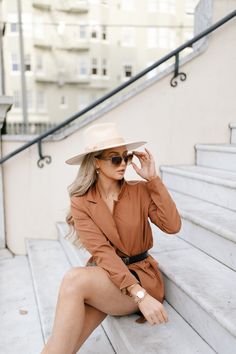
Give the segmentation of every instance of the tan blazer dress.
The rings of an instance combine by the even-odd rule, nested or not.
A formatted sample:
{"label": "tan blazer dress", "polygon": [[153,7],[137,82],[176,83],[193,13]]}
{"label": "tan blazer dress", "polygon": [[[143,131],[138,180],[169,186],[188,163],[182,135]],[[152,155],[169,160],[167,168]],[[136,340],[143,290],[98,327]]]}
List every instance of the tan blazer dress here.
{"label": "tan blazer dress", "polygon": [[152,248],[153,244],[153,238],[149,220],[156,225],[163,231],[169,234],[175,234],[181,229],[181,219],[175,204],[160,177],[158,176],[148,182],[144,181],[127,181],[123,180],[121,190],[117,201],[115,201],[113,215],[106,204],[102,199],[96,184],[88,190],[86,194],[80,197],[76,196],[71,197],[71,211],[78,236],[86,249],[90,252],[91,256],[87,263],[94,262],[100,267],[104,269],[113,283],[121,290],[126,291],[126,287],[139,282],[136,278],[128,269],[134,270],[137,274],[140,280],[141,286],[146,289],[148,293],[159,301],[163,302],[164,298],[164,286],[162,276],[158,267],[158,263],[150,254],[145,260],[126,266],[119,256],[134,256]]}

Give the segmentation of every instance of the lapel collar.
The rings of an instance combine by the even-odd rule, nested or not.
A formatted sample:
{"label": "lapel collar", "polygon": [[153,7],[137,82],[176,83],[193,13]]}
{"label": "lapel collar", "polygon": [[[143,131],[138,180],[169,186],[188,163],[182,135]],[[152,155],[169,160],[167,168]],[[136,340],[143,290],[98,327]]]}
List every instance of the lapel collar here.
{"label": "lapel collar", "polygon": [[[121,241],[119,235],[113,216],[108,207],[101,197],[98,189],[96,184],[88,191],[87,196],[88,207],[90,211],[92,219],[95,223],[105,235],[112,244],[120,250],[124,249]],[[124,184],[122,187],[122,193],[123,195]]]}

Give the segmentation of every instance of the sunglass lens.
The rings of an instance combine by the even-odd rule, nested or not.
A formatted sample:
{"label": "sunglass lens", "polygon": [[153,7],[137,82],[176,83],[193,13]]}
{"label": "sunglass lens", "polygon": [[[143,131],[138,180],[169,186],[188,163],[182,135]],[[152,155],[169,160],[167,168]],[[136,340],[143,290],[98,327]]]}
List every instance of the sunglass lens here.
{"label": "sunglass lens", "polygon": [[113,156],[111,160],[114,165],[120,165],[122,161],[122,157],[118,156],[114,156],[114,158]]}

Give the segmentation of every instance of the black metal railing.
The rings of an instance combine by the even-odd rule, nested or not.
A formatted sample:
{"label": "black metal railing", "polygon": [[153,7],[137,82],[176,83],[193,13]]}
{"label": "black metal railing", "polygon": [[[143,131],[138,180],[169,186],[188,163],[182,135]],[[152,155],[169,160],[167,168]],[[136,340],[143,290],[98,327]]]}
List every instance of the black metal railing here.
{"label": "black metal railing", "polygon": [[40,158],[37,163],[39,167],[44,167],[44,162],[49,163],[51,162],[51,158],[48,156],[43,156],[42,151],[42,140],[58,131],[68,125],[75,120],[91,110],[127,87],[139,79],[171,58],[175,58],[175,62],[174,75],[171,80],[170,83],[172,87],[176,87],[178,83],[177,78],[179,77],[181,81],[186,80],[186,74],[182,72],[179,72],[179,54],[185,49],[191,47],[198,41],[214,31],[232,19],[236,17],[236,10],[235,10],[229,14],[197,35],[163,57],[147,68],[143,70],[130,79],[126,82],[120,85],[114,89],[92,103],[82,110],[75,114],[70,117],[61,123],[50,129],[46,132],[33,139],[19,148],[5,156],[0,159],[0,165],[6,161],[22,151],[33,145],[37,143],[38,145],[38,150]]}

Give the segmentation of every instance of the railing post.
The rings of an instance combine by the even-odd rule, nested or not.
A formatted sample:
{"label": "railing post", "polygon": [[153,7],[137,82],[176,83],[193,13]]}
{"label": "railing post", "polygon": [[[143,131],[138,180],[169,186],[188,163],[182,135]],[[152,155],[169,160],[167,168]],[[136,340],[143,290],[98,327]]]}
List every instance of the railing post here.
{"label": "railing post", "polygon": [[[6,247],[6,243],[5,234],[6,236],[5,229],[5,224],[4,199],[4,195],[3,174],[3,165],[0,165],[0,249],[4,248]],[[5,96],[0,96],[0,159],[2,156],[2,141],[1,137],[2,135],[2,129],[5,121],[6,115],[9,110],[12,106],[13,100],[11,97]]]}

